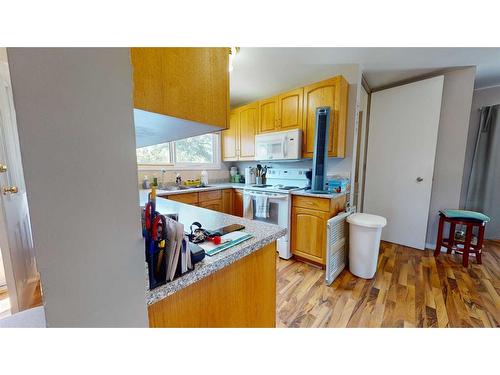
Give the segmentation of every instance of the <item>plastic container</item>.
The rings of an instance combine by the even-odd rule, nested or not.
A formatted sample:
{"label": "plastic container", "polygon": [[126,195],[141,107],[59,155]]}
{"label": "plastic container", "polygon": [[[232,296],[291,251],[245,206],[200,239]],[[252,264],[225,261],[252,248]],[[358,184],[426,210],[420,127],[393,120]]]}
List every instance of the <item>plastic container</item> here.
{"label": "plastic container", "polygon": [[203,186],[207,186],[209,184],[208,179],[208,172],[205,170],[203,170],[200,175],[200,179],[202,187]]}
{"label": "plastic container", "polygon": [[375,274],[377,266],[382,229],[387,223],[386,218],[380,216],[362,213],[356,213],[346,218],[349,225],[349,270],[356,276],[367,279],[371,279]]}
{"label": "plastic container", "polygon": [[343,193],[347,191],[349,186],[349,179],[344,177],[339,177],[335,176],[328,179],[328,191],[331,193]]}

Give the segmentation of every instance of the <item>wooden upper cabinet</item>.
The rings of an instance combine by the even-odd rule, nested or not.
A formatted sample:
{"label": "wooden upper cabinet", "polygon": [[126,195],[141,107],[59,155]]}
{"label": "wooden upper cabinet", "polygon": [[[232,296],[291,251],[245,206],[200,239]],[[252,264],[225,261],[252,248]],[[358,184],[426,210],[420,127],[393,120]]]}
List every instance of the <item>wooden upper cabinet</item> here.
{"label": "wooden upper cabinet", "polygon": [[300,87],[299,89],[293,90],[283,94],[279,95],[278,100],[278,113],[277,130],[289,130],[303,127],[302,126],[303,106],[303,95],[304,89]]}
{"label": "wooden upper cabinet", "polygon": [[134,95],[134,107],[138,109],[211,125],[217,126],[223,129],[227,128],[229,108],[229,73],[228,69],[229,57],[229,48],[131,48],[131,58],[133,69]]}
{"label": "wooden upper cabinet", "polygon": [[239,111],[231,111],[230,116],[229,127],[225,130],[221,132],[222,136],[222,159],[225,161],[233,161],[238,160],[238,141],[239,119]]}
{"label": "wooden upper cabinet", "polygon": [[259,102],[259,120],[258,133],[263,133],[277,131],[282,131],[294,129],[302,127],[303,92],[303,88],[299,88]]}
{"label": "wooden upper cabinet", "polygon": [[303,121],[302,125],[303,135],[303,148],[302,153],[304,158],[313,157],[314,147],[315,121],[316,107],[329,106],[331,110],[328,147],[328,156],[333,157],[345,157],[345,143],[347,119],[348,83],[341,75],[333,78],[304,87],[304,96]]}
{"label": "wooden upper cabinet", "polygon": [[278,125],[278,115],[279,117],[278,108],[278,97],[274,97],[269,99],[263,100],[259,102],[259,121],[258,132],[260,133],[271,132],[276,130]]}
{"label": "wooden upper cabinet", "polygon": [[258,103],[252,103],[239,108],[239,121],[240,123],[238,135],[239,141],[238,149],[239,149],[238,155],[240,160],[254,160],[255,156],[255,137],[258,119]]}
{"label": "wooden upper cabinet", "polygon": [[256,102],[242,106],[231,111],[229,129],[222,131],[222,157],[223,161],[250,160],[254,160],[255,156],[255,137],[258,125],[258,103]]}

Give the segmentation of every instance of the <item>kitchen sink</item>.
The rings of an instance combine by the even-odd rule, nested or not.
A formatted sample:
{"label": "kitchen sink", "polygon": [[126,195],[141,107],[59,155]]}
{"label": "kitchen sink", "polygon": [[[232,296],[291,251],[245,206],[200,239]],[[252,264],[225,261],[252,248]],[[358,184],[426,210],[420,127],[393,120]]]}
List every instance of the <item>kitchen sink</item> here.
{"label": "kitchen sink", "polygon": [[196,186],[177,185],[173,185],[171,186],[167,186],[162,190],[173,191],[183,190],[196,189],[212,187],[211,185],[201,186],[202,185]]}
{"label": "kitchen sink", "polygon": [[163,189],[169,191],[185,190],[192,189],[192,187],[183,185],[176,186],[178,185],[175,185],[171,186],[167,186]]}

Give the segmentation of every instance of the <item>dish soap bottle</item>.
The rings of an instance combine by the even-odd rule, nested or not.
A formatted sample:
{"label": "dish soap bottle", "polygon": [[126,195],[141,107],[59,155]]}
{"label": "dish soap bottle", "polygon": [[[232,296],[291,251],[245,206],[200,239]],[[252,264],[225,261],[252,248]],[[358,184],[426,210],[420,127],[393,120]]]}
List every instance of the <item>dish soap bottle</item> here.
{"label": "dish soap bottle", "polygon": [[150,184],[147,176],[145,175],[143,180],[142,187],[144,189],[148,189],[150,188]]}

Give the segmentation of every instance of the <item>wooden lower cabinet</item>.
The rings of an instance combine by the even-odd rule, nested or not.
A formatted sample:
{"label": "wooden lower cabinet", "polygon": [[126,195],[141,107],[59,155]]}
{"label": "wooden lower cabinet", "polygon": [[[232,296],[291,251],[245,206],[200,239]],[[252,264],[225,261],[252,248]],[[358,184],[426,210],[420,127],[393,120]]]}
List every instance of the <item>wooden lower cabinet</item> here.
{"label": "wooden lower cabinet", "polygon": [[213,190],[201,192],[187,193],[181,193],[161,197],[179,202],[197,206],[204,208],[237,216],[243,217],[243,193],[242,189],[222,189],[220,190]]}
{"label": "wooden lower cabinet", "polygon": [[232,214],[233,212],[233,189],[225,189],[223,190],[222,191],[222,212],[228,214]]}
{"label": "wooden lower cabinet", "polygon": [[213,200],[201,202],[199,202],[198,206],[204,208],[209,209],[214,211],[223,212],[222,205],[222,200],[220,199],[216,200]]}
{"label": "wooden lower cabinet", "polygon": [[234,189],[233,200],[233,206],[232,211],[235,216],[243,217],[244,210],[243,205],[243,190],[241,189]]}
{"label": "wooden lower cabinet", "polygon": [[276,243],[274,242],[251,254],[158,302],[148,306],[149,327],[174,327],[183,328],[194,327],[198,328],[203,327],[265,327],[270,328],[276,326]]}
{"label": "wooden lower cabinet", "polygon": [[292,207],[292,227],[291,231],[292,235],[291,244],[293,254],[321,264],[325,264],[326,235],[327,221],[330,217],[329,213],[315,210],[298,207]]}
{"label": "wooden lower cabinet", "polygon": [[179,194],[169,195],[165,198],[172,200],[183,203],[190,204],[197,204],[198,202],[198,193],[181,193]]}
{"label": "wooden lower cabinet", "polygon": [[326,251],[327,221],[345,209],[346,201],[346,196],[345,195],[331,199],[306,196],[292,196],[291,231],[291,250],[294,255],[318,264],[323,266],[326,265]]}

